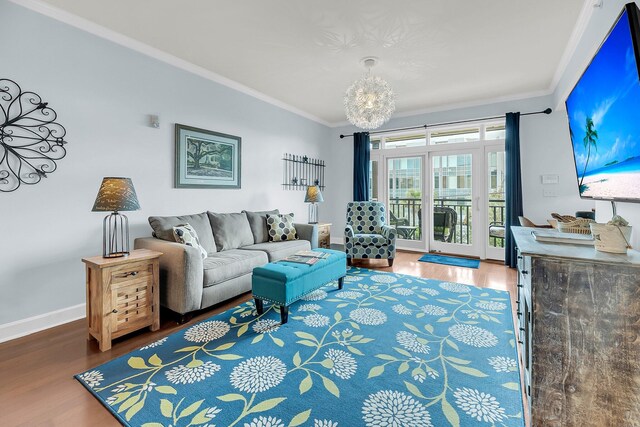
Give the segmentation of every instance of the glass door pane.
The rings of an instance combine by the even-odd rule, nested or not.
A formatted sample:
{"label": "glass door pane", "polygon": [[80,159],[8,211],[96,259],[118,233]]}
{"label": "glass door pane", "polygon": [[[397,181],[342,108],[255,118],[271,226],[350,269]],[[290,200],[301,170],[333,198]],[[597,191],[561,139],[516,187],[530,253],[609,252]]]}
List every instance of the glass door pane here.
{"label": "glass door pane", "polygon": [[487,249],[487,258],[496,259],[504,259],[505,206],[505,154],[504,150],[500,149],[495,151],[488,151],[486,156],[487,166],[487,177],[488,205],[487,228],[488,232]]}
{"label": "glass door pane", "polygon": [[422,199],[423,179],[422,170],[423,156],[394,158],[387,158],[387,184],[388,206],[389,224],[397,229],[397,238],[412,241],[421,241],[423,233],[422,228]]}
{"label": "glass door pane", "polygon": [[472,205],[472,154],[455,154],[433,156],[432,160],[433,170],[433,189],[432,193],[433,201],[432,233],[434,242],[442,242],[469,245],[473,244],[472,225],[473,210]]}

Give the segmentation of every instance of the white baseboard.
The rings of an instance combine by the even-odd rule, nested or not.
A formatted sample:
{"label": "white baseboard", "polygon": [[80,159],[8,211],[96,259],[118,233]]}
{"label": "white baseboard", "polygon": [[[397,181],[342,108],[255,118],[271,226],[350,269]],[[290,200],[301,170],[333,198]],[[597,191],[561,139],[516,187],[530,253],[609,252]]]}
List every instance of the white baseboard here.
{"label": "white baseboard", "polygon": [[28,335],[66,323],[86,317],[86,304],[82,303],[77,305],[16,321],[0,325],[0,343],[22,337]]}
{"label": "white baseboard", "polygon": [[344,238],[342,237],[331,237],[330,239],[330,243],[335,244],[344,244]]}

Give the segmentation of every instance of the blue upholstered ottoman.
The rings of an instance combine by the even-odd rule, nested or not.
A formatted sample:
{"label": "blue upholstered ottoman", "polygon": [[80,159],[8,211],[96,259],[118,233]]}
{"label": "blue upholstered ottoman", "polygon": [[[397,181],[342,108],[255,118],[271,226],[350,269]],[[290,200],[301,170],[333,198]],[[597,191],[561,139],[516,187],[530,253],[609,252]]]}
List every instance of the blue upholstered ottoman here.
{"label": "blue upholstered ottoman", "polygon": [[343,280],[346,275],[346,256],[344,252],[326,249],[313,249],[319,251],[329,253],[329,257],[319,260],[316,264],[312,265],[285,261],[283,260],[267,264],[261,267],[254,268],[252,278],[252,290],[258,314],[263,314],[263,301],[271,302],[280,306],[281,324],[287,323],[288,315],[288,307],[305,295],[321,287],[331,281],[338,280],[338,289],[342,289]]}

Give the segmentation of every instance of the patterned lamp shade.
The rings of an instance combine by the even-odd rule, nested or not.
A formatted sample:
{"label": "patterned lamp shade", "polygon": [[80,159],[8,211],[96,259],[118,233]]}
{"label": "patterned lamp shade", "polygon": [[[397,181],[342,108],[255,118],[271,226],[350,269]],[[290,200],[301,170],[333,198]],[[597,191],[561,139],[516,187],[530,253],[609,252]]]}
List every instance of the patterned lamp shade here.
{"label": "patterned lamp shade", "polygon": [[322,194],[318,186],[308,186],[307,189],[304,202],[309,203],[320,203],[324,201]]}
{"label": "patterned lamp shade", "polygon": [[101,211],[111,212],[140,210],[140,207],[135,190],[131,178],[113,177],[104,177],[96,198],[92,211],[96,212]]}

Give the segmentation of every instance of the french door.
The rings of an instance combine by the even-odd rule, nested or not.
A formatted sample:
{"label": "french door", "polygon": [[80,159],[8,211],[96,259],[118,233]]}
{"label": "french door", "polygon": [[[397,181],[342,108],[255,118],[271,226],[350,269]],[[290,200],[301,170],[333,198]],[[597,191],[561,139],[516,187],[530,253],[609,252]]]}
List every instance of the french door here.
{"label": "french door", "polygon": [[477,173],[483,169],[483,153],[481,148],[457,150],[442,150],[434,151],[429,154],[430,188],[428,201],[429,207],[429,251],[477,257],[482,257],[483,237],[481,226],[483,222],[482,199],[482,180]]}

